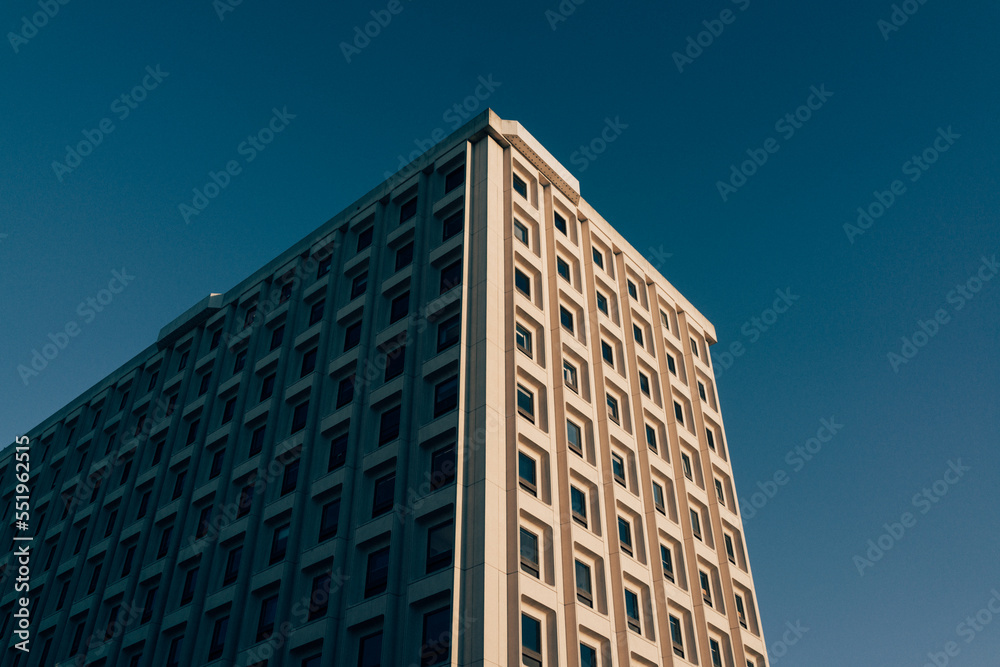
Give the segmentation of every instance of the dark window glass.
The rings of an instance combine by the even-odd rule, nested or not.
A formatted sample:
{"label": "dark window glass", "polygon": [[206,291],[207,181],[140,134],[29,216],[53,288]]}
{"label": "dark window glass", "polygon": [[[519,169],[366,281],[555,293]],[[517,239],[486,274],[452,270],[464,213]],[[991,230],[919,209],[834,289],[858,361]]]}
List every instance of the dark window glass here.
{"label": "dark window glass", "polygon": [[395,473],[384,476],[375,481],[373,494],[372,517],[376,517],[386,513],[392,508],[395,486]]}
{"label": "dark window glass", "polygon": [[399,435],[400,429],[400,406],[395,406],[382,413],[380,420],[380,427],[378,444],[381,446],[396,439]]}
{"label": "dark window glass", "polygon": [[711,593],[710,582],[708,574],[700,570],[699,575],[700,585],[704,601],[710,606],[713,606]]}
{"label": "dark window glass", "polygon": [[318,265],[317,274],[317,279],[322,277],[329,273],[332,263],[332,257],[327,257],[320,261]]}
{"label": "dark window glass", "polygon": [[596,650],[593,648],[584,644],[580,644],[581,663],[580,663],[581,667],[599,667]]}
{"label": "dark window glass", "polygon": [[570,280],[570,269],[569,265],[566,261],[561,258],[557,257],[557,271],[558,275],[568,281]]}
{"label": "dark window glass", "polygon": [[361,320],[348,326],[345,331],[345,336],[344,351],[349,350],[356,346],[360,343],[361,333]]}
{"label": "dark window glass", "polygon": [[436,385],[434,392],[434,408],[433,413],[435,418],[457,408],[458,404],[458,377],[452,377]]}
{"label": "dark window glass", "polygon": [[400,224],[414,217],[417,212],[417,205],[418,201],[417,198],[413,198],[401,205],[400,212],[400,219],[399,217]]}
{"label": "dark window glass", "polygon": [[395,257],[395,270],[397,271],[411,264],[413,259],[413,242],[409,242],[398,250]]}
{"label": "dark window glass", "polygon": [[208,660],[214,660],[222,656],[230,617],[226,616],[216,620],[213,630],[210,643],[208,655]]}
{"label": "dark window glass", "polygon": [[354,299],[364,294],[367,288],[368,276],[367,270],[360,274],[353,279],[351,289],[350,298]]}
{"label": "dark window glass", "polygon": [[409,291],[392,300],[390,310],[390,324],[394,323],[406,317],[409,311]]}
{"label": "dark window glass", "polygon": [[452,563],[454,544],[454,523],[450,520],[432,527],[428,531],[428,541],[426,563],[426,572],[430,573],[446,567]]}
{"label": "dark window glass", "polygon": [[515,269],[514,282],[516,288],[528,297],[531,295],[531,289],[530,278],[524,273],[518,269]]}
{"label": "dark window glass", "polygon": [[638,633],[641,633],[640,619],[639,614],[639,602],[637,594],[626,589],[625,596],[627,623],[629,628]]}
{"label": "dark window glass", "polygon": [[199,567],[194,567],[186,572],[184,582],[182,589],[181,604],[183,605],[189,603],[193,599],[198,571]]}
{"label": "dark window glass", "polygon": [[389,562],[389,548],[387,547],[371,553],[368,555],[366,575],[365,590],[364,594],[366,598],[385,592],[387,586]]}
{"label": "dark window glass", "polygon": [[222,331],[221,329],[216,329],[213,333],[210,343],[210,350],[216,349],[221,341]]}
{"label": "dark window glass", "polygon": [[324,572],[313,579],[311,589],[308,615],[307,620],[311,621],[326,615],[328,609],[329,597],[332,581],[330,572]]}
{"label": "dark window glass", "polygon": [[121,576],[124,577],[130,574],[136,548],[134,545],[128,548],[125,555],[122,568]]}
{"label": "dark window glass", "polygon": [[583,454],[582,430],[580,426],[569,420],[567,420],[567,439],[569,448],[582,457]]}
{"label": "dark window glass", "polygon": [[151,492],[147,491],[143,495],[140,500],[136,518],[138,519],[144,517],[146,513],[148,506],[150,495]]}
{"label": "dark window glass", "polygon": [[303,356],[300,371],[300,377],[304,377],[314,371],[315,369],[318,351],[314,348],[306,352]]}
{"label": "dark window glass", "polygon": [[241,517],[244,516],[250,512],[252,505],[254,484],[251,483],[241,489],[241,493],[238,502],[238,512],[237,517]]}
{"label": "dark window glass", "polygon": [[518,452],[518,465],[519,483],[521,487],[533,495],[537,495],[536,463],[534,459],[522,452]]}
{"label": "dark window glass", "polygon": [[660,545],[661,560],[664,576],[671,581],[674,582],[674,569],[673,564],[672,553],[668,546]]}
{"label": "dark window glass", "polygon": [[532,393],[520,385],[517,385],[517,405],[519,413],[527,418],[533,423],[534,421],[534,398]]}
{"label": "dark window glass", "polygon": [[270,637],[274,630],[277,608],[278,596],[274,595],[262,600],[258,621],[256,637],[257,641],[261,641]]}
{"label": "dark window glass", "polygon": [[178,667],[179,661],[180,648],[183,640],[183,636],[173,638],[170,644],[165,663],[166,667]]}
{"label": "dark window glass", "polygon": [[445,219],[442,224],[442,242],[456,235],[461,233],[464,227],[464,211],[459,211]]}
{"label": "dark window glass", "polygon": [[236,357],[234,364],[233,374],[240,372],[245,366],[247,355],[247,350],[244,349],[239,352]]}
{"label": "dark window glass", "polygon": [[195,537],[200,538],[206,535],[208,532],[210,524],[211,512],[211,507],[206,507],[201,510],[197,524]]}
{"label": "dark window glass", "polygon": [[219,450],[213,454],[213,457],[210,466],[209,479],[213,479],[221,474],[224,458],[225,450]]}
{"label": "dark window glass", "polygon": [[522,663],[528,667],[542,667],[542,633],[540,621],[522,613],[521,623]]}
{"label": "dark window glass", "polygon": [[273,536],[269,559],[271,565],[283,559],[287,552],[287,548],[289,532],[289,527],[286,525],[275,529]]}
{"label": "dark window glass", "polygon": [[456,188],[465,182],[466,173],[465,164],[449,172],[445,178],[445,194]]}
{"label": "dark window glass", "polygon": [[279,298],[279,303],[283,303],[288,300],[291,296],[293,286],[291,282],[289,282],[282,285]]}
{"label": "dark window glass", "polygon": [[321,515],[319,540],[323,541],[332,537],[336,536],[339,524],[339,516],[341,501],[339,497],[324,505]]}
{"label": "dark window glass", "polygon": [[345,464],[346,460],[348,440],[348,434],[346,432],[333,438],[331,442],[331,447],[328,465],[328,472],[338,468]]}
{"label": "dark window glass", "polygon": [[592,253],[593,261],[598,267],[602,268],[604,267],[603,260],[603,255],[596,248],[592,248]]}
{"label": "dark window glass", "polygon": [[631,526],[624,518],[618,517],[618,528],[620,544],[623,551],[630,556],[632,555],[632,549]]}
{"label": "dark window glass", "polygon": [[537,578],[540,574],[540,568],[538,546],[538,537],[534,534],[524,528],[520,528],[520,559],[521,569],[527,573]]}
{"label": "dark window glass", "polygon": [[243,547],[238,545],[228,553],[225,571],[224,570],[223,586],[228,585],[236,581],[238,575],[242,557]]}
{"label": "dark window glass", "polygon": [[168,526],[163,529],[157,553],[157,558],[165,557],[169,549],[172,530],[172,526]]}
{"label": "dark window glass", "polygon": [[431,489],[436,490],[445,486],[451,483],[455,480],[456,470],[456,449],[454,444],[451,444],[435,451],[431,456],[430,481]]}
{"label": "dark window glass", "polygon": [[293,413],[291,428],[291,433],[297,432],[305,427],[308,413],[309,403],[307,401],[296,406]]}
{"label": "dark window glass", "polygon": [[593,607],[593,597],[591,575],[591,570],[587,565],[576,559],[575,564],[575,575],[577,594],[577,599],[581,602],[589,607]]}
{"label": "dark window glass", "polygon": [[449,347],[459,342],[461,330],[461,322],[459,314],[442,321],[438,326],[437,335],[437,351],[440,352]]}
{"label": "dark window glass", "polygon": [[370,226],[358,233],[357,251],[359,252],[371,246],[373,239],[373,226]]}
{"label": "dark window glass", "polygon": [[564,234],[567,234],[567,224],[566,219],[562,217],[559,213],[555,212],[553,213],[554,220],[554,225],[556,229]]}
{"label": "dark window glass", "polygon": [[605,361],[612,365],[613,365],[613,349],[609,344],[604,341],[601,342],[602,357]]}
{"label": "dark window glass", "polygon": [[586,528],[588,524],[587,517],[587,511],[586,496],[585,492],[575,487],[571,487],[571,507],[574,520]]}
{"label": "dark window glass", "polygon": [[461,284],[462,280],[462,266],[461,259],[449,265],[441,270],[439,289],[439,293],[442,294]]}
{"label": "dark window glass", "polygon": [[449,606],[425,614],[423,618],[423,630],[420,667],[431,667],[448,663],[450,658],[451,640],[451,610]]}
{"label": "dark window glass", "polygon": [[313,325],[317,323],[322,319],[325,305],[325,301],[319,301],[311,306],[308,325]]}
{"label": "dark window glass", "polygon": [[382,633],[378,632],[373,634],[362,637],[359,641],[359,652],[358,667],[382,667]]}
{"label": "dark window glass", "polygon": [[517,192],[521,197],[526,198],[528,197],[527,183],[516,174],[513,174],[512,179],[512,186],[515,192]]}
{"label": "dark window glass", "polygon": [[250,445],[249,454],[251,456],[258,454],[262,450],[266,426],[261,426],[253,432]]}
{"label": "dark window glass", "polygon": [[283,496],[291,492],[296,488],[300,464],[300,458],[286,464],[284,469],[281,488],[281,495]]}
{"label": "dark window glass", "polygon": [[186,367],[189,355],[189,351],[185,350],[181,355],[178,364],[178,371],[182,370]]}
{"label": "dark window glass", "polygon": [[198,393],[199,396],[204,395],[208,390],[211,378],[211,373],[207,373],[201,376]]}
{"label": "dark window glass", "polygon": [[268,399],[272,396],[275,382],[275,374],[271,374],[263,380],[260,396],[260,402]]}
{"label": "dark window glass", "polygon": [[270,350],[272,351],[278,348],[282,344],[284,331],[285,327],[283,325],[276,328],[272,333],[270,345]]}
{"label": "dark window glass", "polygon": [[197,438],[198,429],[200,424],[200,420],[193,420],[189,426],[186,438],[185,445],[186,446],[194,443]]}
{"label": "dark window glass", "polygon": [[386,360],[384,381],[388,381],[397,377],[403,374],[405,363],[405,346],[401,345],[386,352]]}
{"label": "dark window glass", "polygon": [[186,469],[178,473],[176,477],[172,495],[172,499],[177,499],[182,495],[185,481],[186,479]]}
{"label": "dark window glass", "polygon": [[228,400],[225,405],[222,417],[222,424],[227,423],[232,420],[235,412],[236,403],[236,399],[235,397]]}
{"label": "dark window glass", "polygon": [[574,331],[574,322],[572,313],[565,308],[560,305],[560,321],[562,326],[566,328],[568,332],[573,333]]}

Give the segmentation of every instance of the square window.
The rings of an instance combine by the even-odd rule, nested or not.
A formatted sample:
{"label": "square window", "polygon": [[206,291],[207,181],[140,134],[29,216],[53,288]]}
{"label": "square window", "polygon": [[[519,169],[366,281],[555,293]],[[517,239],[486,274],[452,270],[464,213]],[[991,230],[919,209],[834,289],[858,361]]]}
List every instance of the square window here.
{"label": "square window", "polygon": [[415,216],[417,212],[417,207],[418,199],[415,197],[401,205],[400,210],[399,222],[402,224]]}
{"label": "square window", "polygon": [[609,418],[616,424],[620,424],[619,415],[619,407],[617,399],[608,394],[607,393],[606,399],[608,414]]}
{"label": "square window", "polygon": [[464,228],[464,211],[459,211],[445,219],[442,224],[442,241],[445,241],[461,233]]}
{"label": "square window", "polygon": [[355,277],[352,282],[350,297],[352,300],[359,297],[364,294],[367,288],[368,276],[368,272],[364,271]]}
{"label": "square window", "polygon": [[281,346],[283,339],[284,327],[283,325],[276,328],[272,333],[269,350],[272,351],[276,349]]}
{"label": "square window", "polygon": [[372,245],[373,238],[373,226],[370,226],[358,233],[357,249],[358,253]]}
{"label": "square window", "polygon": [[690,509],[690,516],[692,527],[692,533],[697,539],[702,540],[700,516],[699,512],[695,509]]}
{"label": "square window", "polygon": [[383,412],[380,418],[380,424],[378,445],[382,446],[398,438],[400,431],[400,427],[401,407],[397,405]]}
{"label": "square window", "polygon": [[611,453],[612,466],[612,470],[615,481],[622,485],[627,487],[625,472],[625,466],[623,457],[615,453]]}
{"label": "square window", "polygon": [[628,521],[618,516],[618,528],[620,545],[623,552],[630,556],[633,556],[632,545],[631,526]]}
{"label": "square window", "polygon": [[633,329],[634,339],[640,347],[644,347],[644,338],[642,329],[637,325],[633,323]]}
{"label": "square window", "polygon": [[448,173],[445,178],[445,194],[465,183],[466,171],[465,165],[464,164]]}
{"label": "square window", "polygon": [[360,343],[362,323],[360,320],[346,327],[345,334],[344,351],[347,351],[355,347]]}
{"label": "square window", "polygon": [[515,287],[526,296],[530,297],[531,293],[531,286],[529,277],[519,269],[515,269],[514,274],[514,279]]}
{"label": "square window", "polygon": [[537,495],[537,476],[536,463],[534,459],[523,452],[518,452],[518,465],[519,483],[522,488],[533,495]]}
{"label": "square window", "polygon": [[455,480],[456,472],[456,449],[454,444],[450,444],[437,450],[431,455],[430,470],[430,481],[431,491],[436,490],[450,484]]}
{"label": "square window", "polygon": [[534,424],[534,394],[521,385],[517,385],[517,406],[519,413]]}
{"label": "square window", "polygon": [[591,570],[587,565],[576,559],[575,564],[575,575],[577,599],[582,603],[589,607],[593,607],[593,596],[591,576]]}
{"label": "square window", "polygon": [[320,524],[319,540],[322,541],[335,537],[338,531],[341,499],[337,498],[324,505],[321,513]]}
{"label": "square window", "polygon": [[538,547],[538,537],[523,527],[520,530],[520,556],[521,570],[537,578],[540,576],[540,567]]}
{"label": "square window", "polygon": [[515,340],[517,348],[526,354],[531,358],[533,354],[532,349],[532,334],[527,328],[519,323],[515,324]]}
{"label": "square window", "polygon": [[521,623],[522,664],[528,667],[542,667],[542,635],[541,622],[525,614],[521,614]]}
{"label": "square window", "polygon": [[406,317],[409,311],[409,291],[392,300],[390,310],[390,324],[394,323]]}
{"label": "square window", "polygon": [[563,234],[567,234],[567,224],[566,219],[561,216],[558,212],[553,212],[554,223],[554,227]]}
{"label": "square window", "polygon": [[578,380],[576,367],[567,361],[563,361],[563,374],[565,383],[573,392],[578,392]]}
{"label": "square window", "polygon": [[386,358],[384,378],[386,382],[402,375],[404,371],[405,361],[405,346],[401,345],[386,352]]}
{"label": "square window", "polygon": [[456,376],[439,383],[435,386],[434,395],[434,408],[433,413],[435,418],[458,408],[458,377]]}
{"label": "square window", "polygon": [[431,573],[443,569],[452,563],[454,544],[454,524],[450,519],[449,521],[436,525],[428,529],[428,540],[426,562],[426,573]]}
{"label": "square window", "polygon": [[285,525],[274,530],[269,558],[269,563],[273,564],[285,558],[287,551],[289,532],[289,526]]}
{"label": "square window", "polygon": [[440,352],[458,343],[460,339],[461,329],[461,320],[459,315],[455,315],[443,321],[438,325],[437,336],[437,351]]}
{"label": "square window", "polygon": [[348,433],[345,432],[331,439],[330,453],[328,463],[328,472],[342,467],[346,462],[348,439]]}
{"label": "square window", "polygon": [[374,485],[372,515],[373,518],[384,514],[392,508],[395,486],[395,473],[391,473],[376,480]]}
{"label": "square window", "polygon": [[512,174],[512,186],[515,192],[519,194],[523,198],[527,199],[528,195],[527,183],[516,174]]}
{"label": "square window", "polygon": [[629,629],[641,634],[641,629],[639,613],[639,602],[637,594],[627,589],[625,591],[625,597],[627,622]]}
{"label": "square window", "polygon": [[577,454],[583,456],[582,430],[580,426],[569,420],[567,420],[567,440],[569,448]]}
{"label": "square window", "polygon": [[461,284],[462,280],[462,266],[461,259],[449,265],[441,270],[439,289],[439,293],[443,294],[448,291]]}
{"label": "square window", "polygon": [[637,289],[635,284],[631,280],[627,280],[627,289],[630,297],[637,300],[638,299],[637,294]]}
{"label": "square window", "polygon": [[601,343],[602,358],[613,367],[614,363],[613,349],[608,343],[602,340]]}
{"label": "square window", "polygon": [[557,257],[557,271],[558,275],[568,281],[570,281],[570,267],[568,263],[560,257]]}
{"label": "square window", "polygon": [[369,554],[367,564],[364,597],[368,598],[385,592],[387,588],[389,561],[389,548],[385,547]]}
{"label": "square window", "polygon": [[588,526],[586,496],[585,492],[576,487],[571,486],[571,507],[573,519],[585,528]]}
{"label": "square window", "polygon": [[294,409],[290,433],[295,433],[305,428],[308,413],[309,403],[307,401],[297,405]]}
{"label": "square window", "polygon": [[513,224],[514,234],[515,237],[524,244],[530,246],[529,241],[529,232],[527,227],[519,221],[515,219]]}
{"label": "square window", "polygon": [[304,377],[312,373],[315,369],[317,358],[317,349],[313,348],[305,353],[303,356],[300,371],[300,377]]}
{"label": "square window", "polygon": [[395,272],[411,264],[413,259],[413,252],[414,246],[412,241],[400,247],[395,256]]}
{"label": "square window", "polygon": [[574,321],[572,313],[564,307],[560,306],[560,322],[563,327],[566,328],[569,333],[574,333]]}
{"label": "square window", "polygon": [[606,315],[609,315],[609,310],[607,297],[598,290],[596,293],[596,303],[599,310]]}

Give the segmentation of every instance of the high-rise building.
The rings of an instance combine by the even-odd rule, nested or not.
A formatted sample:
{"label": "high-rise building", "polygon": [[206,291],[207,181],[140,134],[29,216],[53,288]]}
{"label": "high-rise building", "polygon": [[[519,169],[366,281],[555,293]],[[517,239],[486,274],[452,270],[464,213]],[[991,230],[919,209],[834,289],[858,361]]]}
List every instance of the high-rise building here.
{"label": "high-rise building", "polygon": [[[14,526],[15,445],[0,454],[4,510],[2,541],[32,534],[29,653],[6,650],[3,665],[87,664],[108,667],[240,666],[651,666],[766,667],[766,652],[708,348],[715,340],[714,327],[581,197],[579,182],[521,127],[489,110],[226,293],[210,295],[161,330],[157,341],[29,433],[31,517],[26,531]],[[20,562],[12,553],[2,558],[1,638],[14,645],[21,603],[13,585]]]}

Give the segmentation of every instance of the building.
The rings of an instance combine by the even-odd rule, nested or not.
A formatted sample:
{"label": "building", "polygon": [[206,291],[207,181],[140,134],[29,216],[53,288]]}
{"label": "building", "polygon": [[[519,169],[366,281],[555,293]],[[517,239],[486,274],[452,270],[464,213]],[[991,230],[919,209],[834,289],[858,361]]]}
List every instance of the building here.
{"label": "building", "polygon": [[[391,665],[564,666],[686,665],[765,667],[766,654],[708,349],[715,339],[713,326],[581,197],[579,183],[521,126],[487,111],[225,294],[212,294],[162,329],[155,343],[29,433],[34,541],[30,606],[33,649],[17,665],[87,664],[106,667]],[[19,564],[8,554],[0,613],[4,641],[14,644],[18,599],[10,582]],[[0,457],[6,511],[2,540],[12,543],[13,446]]]}

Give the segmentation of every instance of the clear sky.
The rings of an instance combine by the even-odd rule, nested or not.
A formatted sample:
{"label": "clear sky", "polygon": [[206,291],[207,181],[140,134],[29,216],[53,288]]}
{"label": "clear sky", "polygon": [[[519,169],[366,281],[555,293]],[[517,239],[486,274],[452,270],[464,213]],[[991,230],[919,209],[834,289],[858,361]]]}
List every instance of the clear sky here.
{"label": "clear sky", "polygon": [[[1000,409],[1000,280],[995,258],[1000,255],[997,3],[983,0],[902,2],[895,16],[891,1],[716,0],[708,3],[573,1],[485,3],[412,1],[327,3],[189,0],[163,4],[72,1],[28,27],[38,3],[19,0],[0,9],[5,44],[0,45],[0,254],[2,289],[0,441],[9,443],[154,341],[159,328],[211,291],[225,291],[381,181],[419,144],[488,106],[521,123],[580,179],[583,195],[715,324],[720,341],[714,355],[722,404],[772,665],[919,667],[950,647],[950,665],[1000,665],[1000,617],[985,609],[1000,585]],[[68,325],[76,333],[38,375],[23,379],[17,369]],[[195,193],[233,159],[240,170],[212,200],[196,201]],[[367,43],[344,50],[374,13],[386,23]],[[282,129],[267,146],[242,143],[272,122]],[[611,123],[614,140],[589,157],[584,150]],[[179,205],[208,204],[185,220]],[[879,540],[890,549],[865,555]],[[736,343],[741,356],[722,357]]]}

